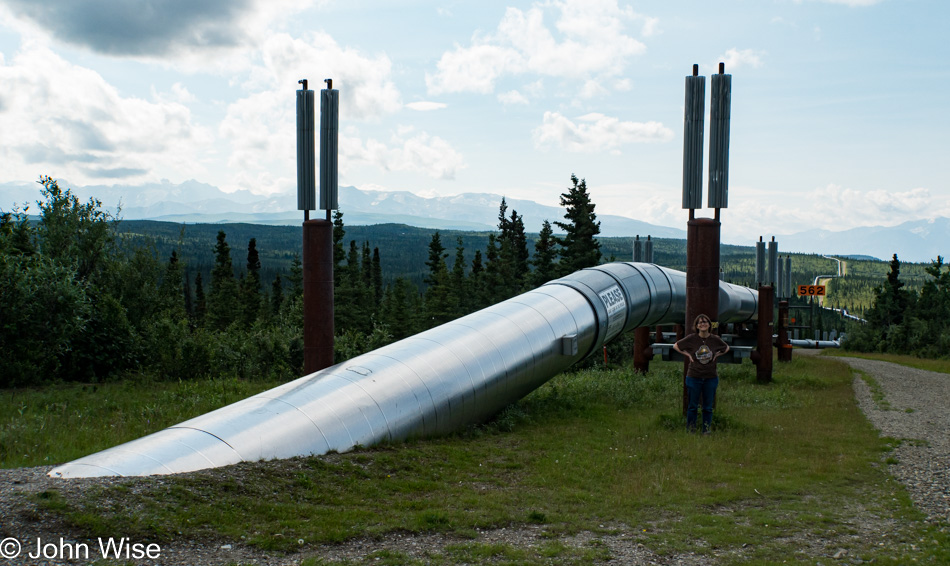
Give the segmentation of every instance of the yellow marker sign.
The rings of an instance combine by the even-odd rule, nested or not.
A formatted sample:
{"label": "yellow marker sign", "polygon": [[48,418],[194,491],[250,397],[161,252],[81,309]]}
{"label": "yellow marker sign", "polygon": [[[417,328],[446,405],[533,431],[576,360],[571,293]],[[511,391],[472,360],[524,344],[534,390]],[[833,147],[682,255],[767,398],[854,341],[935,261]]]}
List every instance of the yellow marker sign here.
{"label": "yellow marker sign", "polygon": [[798,285],[798,296],[826,296],[826,286],[822,285]]}

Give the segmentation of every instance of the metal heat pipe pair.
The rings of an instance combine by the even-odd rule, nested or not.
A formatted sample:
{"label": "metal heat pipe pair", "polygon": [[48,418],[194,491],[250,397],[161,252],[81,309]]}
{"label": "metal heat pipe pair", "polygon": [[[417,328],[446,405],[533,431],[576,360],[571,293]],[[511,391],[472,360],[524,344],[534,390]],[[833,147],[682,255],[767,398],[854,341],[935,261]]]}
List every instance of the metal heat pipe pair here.
{"label": "metal heat pipe pair", "polygon": [[[645,263],[613,263],[585,269],[498,304],[142,438],[60,465],[48,474],[53,477],[140,476],[186,472],[243,462],[322,454],[411,438],[442,435],[487,419],[624,332],[638,327],[684,322],[686,295],[685,273]],[[756,291],[720,281],[719,320],[724,323],[754,320],[758,305]]]}

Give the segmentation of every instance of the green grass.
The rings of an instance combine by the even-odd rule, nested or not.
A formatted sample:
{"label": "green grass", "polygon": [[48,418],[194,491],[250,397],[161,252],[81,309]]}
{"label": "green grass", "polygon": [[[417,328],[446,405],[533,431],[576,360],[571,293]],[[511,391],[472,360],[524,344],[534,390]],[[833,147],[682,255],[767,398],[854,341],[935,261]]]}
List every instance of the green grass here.
{"label": "green grass", "polygon": [[0,468],[60,464],[138,438],[276,386],[278,382],[247,382],[230,379],[177,382],[149,382],[132,380],[121,382],[89,385],[77,384],[64,384],[38,388],[0,390]]}
{"label": "green grass", "polygon": [[863,380],[870,390],[872,399],[879,410],[891,410],[892,408],[886,397],[885,391],[878,381],[873,377],[865,372],[858,370],[854,370],[857,375]]}
{"label": "green grass", "polygon": [[[821,544],[845,545],[849,557],[891,563],[950,561],[950,536],[924,524],[905,493],[889,474],[885,460],[894,443],[879,437],[857,408],[851,387],[852,372],[842,362],[801,356],[789,364],[775,364],[775,381],[767,385],[757,384],[753,365],[723,366],[713,436],[687,435],[681,414],[681,364],[653,363],[649,374],[641,377],[624,370],[563,373],[489,423],[451,437],[280,462],[264,462],[156,479],[131,479],[87,492],[84,502],[69,505],[52,491],[36,503],[84,532],[161,541],[183,536],[241,541],[265,549],[290,552],[325,544],[404,533],[445,533],[462,541],[427,555],[426,564],[469,564],[490,561],[501,564],[598,563],[610,557],[603,541],[625,532],[660,555],[688,552],[717,558],[719,564],[815,563],[815,552],[835,553]],[[546,543],[529,549],[476,541],[479,530],[530,527],[544,532]],[[389,550],[372,554],[366,563],[417,564],[410,556]],[[596,543],[580,547],[563,544],[562,537],[582,532],[594,533]],[[853,521],[858,516],[880,526],[887,536],[863,532]],[[800,540],[816,541],[813,554],[803,553]],[[72,457],[52,451],[48,456],[57,462]]]}

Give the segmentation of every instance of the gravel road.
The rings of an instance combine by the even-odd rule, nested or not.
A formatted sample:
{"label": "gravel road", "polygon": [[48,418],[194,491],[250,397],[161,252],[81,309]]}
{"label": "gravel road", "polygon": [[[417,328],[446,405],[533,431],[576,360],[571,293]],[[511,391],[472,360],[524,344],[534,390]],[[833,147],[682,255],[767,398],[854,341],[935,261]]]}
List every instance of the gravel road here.
{"label": "gravel road", "polygon": [[875,403],[871,389],[863,379],[855,378],[854,383],[856,397],[863,412],[883,436],[894,438],[902,441],[892,455],[898,462],[890,468],[895,477],[905,485],[918,508],[927,514],[928,522],[950,524],[950,375],[906,367],[886,362],[854,358],[837,358],[868,375],[879,384],[884,393],[884,400]]}

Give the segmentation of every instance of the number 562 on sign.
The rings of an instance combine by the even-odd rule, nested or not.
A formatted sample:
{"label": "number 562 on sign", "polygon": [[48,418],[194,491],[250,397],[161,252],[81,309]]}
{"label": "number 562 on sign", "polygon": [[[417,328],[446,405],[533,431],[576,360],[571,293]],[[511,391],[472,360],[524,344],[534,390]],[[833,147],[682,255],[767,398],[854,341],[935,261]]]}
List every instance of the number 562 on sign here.
{"label": "number 562 on sign", "polygon": [[826,286],[822,285],[798,285],[798,296],[826,296]]}

